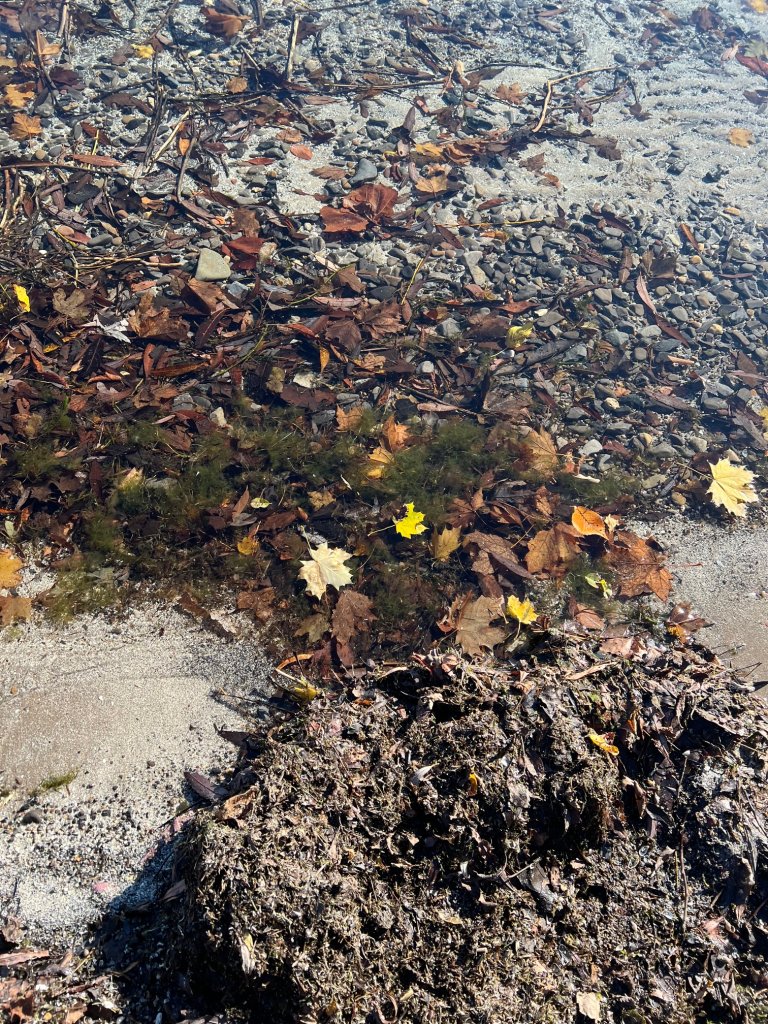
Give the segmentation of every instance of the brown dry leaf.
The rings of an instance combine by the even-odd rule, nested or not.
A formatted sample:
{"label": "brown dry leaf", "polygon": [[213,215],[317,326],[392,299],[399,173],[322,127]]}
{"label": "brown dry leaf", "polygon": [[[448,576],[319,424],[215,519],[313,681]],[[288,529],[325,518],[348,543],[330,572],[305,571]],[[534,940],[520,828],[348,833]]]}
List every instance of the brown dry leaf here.
{"label": "brown dry leaf", "polygon": [[207,7],[203,9],[203,13],[208,23],[206,27],[213,34],[222,36],[226,38],[232,38],[242,30],[247,20],[245,17],[219,12]]}
{"label": "brown dry leaf", "polygon": [[409,428],[405,425],[397,424],[393,416],[390,416],[384,423],[382,429],[382,434],[390,451],[395,452],[404,447],[409,437]]}
{"label": "brown dry leaf", "polygon": [[272,617],[274,613],[273,605],[276,597],[275,589],[270,586],[252,591],[243,591],[237,594],[236,606],[239,611],[249,611],[259,623],[267,623]]}
{"label": "brown dry leaf", "polygon": [[606,524],[602,517],[596,512],[584,507],[576,506],[573,511],[571,521],[574,528],[583,536],[598,536],[607,539]]}
{"label": "brown dry leaf", "polygon": [[510,85],[502,84],[496,89],[496,94],[501,101],[516,105],[520,105],[527,96],[521,89],[519,83],[515,82]]}
{"label": "brown dry leaf", "polygon": [[528,467],[533,470],[545,474],[550,474],[558,468],[560,460],[553,438],[544,428],[539,431],[531,429],[522,440],[523,452],[523,458]]}
{"label": "brown dry leaf", "polygon": [[366,476],[371,479],[380,479],[386,467],[394,463],[394,457],[392,453],[381,446],[377,446],[370,456],[370,460],[373,464],[366,472]]}
{"label": "brown dry leaf", "polygon": [[507,573],[524,578],[530,578],[529,573],[520,565],[512,543],[508,540],[495,534],[486,534],[479,531],[473,531],[465,537],[463,544],[468,551],[472,560],[472,568],[474,572],[482,576],[493,576],[498,568]]}
{"label": "brown dry leaf", "polygon": [[344,207],[354,210],[377,224],[384,218],[391,217],[400,194],[395,188],[378,183],[373,183],[358,187],[348,194],[342,201]]}
{"label": "brown dry leaf", "polygon": [[294,144],[289,147],[289,152],[293,155],[302,160],[311,160],[313,155],[312,149],[308,146],[301,144]]}
{"label": "brown dry leaf", "polygon": [[414,185],[417,191],[425,195],[438,195],[445,191],[449,186],[447,175],[444,173],[440,173],[428,178],[420,176],[416,178]]}
{"label": "brown dry leaf", "polygon": [[439,562],[443,562],[448,561],[450,555],[460,547],[461,541],[461,528],[445,527],[439,534],[436,529],[432,534],[430,542],[430,546],[434,559]]}
{"label": "brown dry leaf", "polygon": [[5,103],[14,108],[22,108],[27,106],[35,96],[35,86],[29,83],[18,86],[11,83],[5,86],[4,90],[5,96],[4,95]]}
{"label": "brown dry leaf", "polygon": [[0,596],[0,624],[6,626],[18,621],[29,621],[32,611],[32,603],[30,597],[4,597]]}
{"label": "brown dry leaf", "polygon": [[328,165],[324,165],[311,170],[312,174],[324,180],[339,180],[347,176],[348,170],[344,167],[336,167]]}
{"label": "brown dry leaf", "polygon": [[337,651],[339,658],[344,665],[351,666],[354,662],[354,656],[350,646],[351,639],[362,631],[367,632],[369,624],[375,619],[371,600],[365,595],[353,590],[346,590],[341,592],[331,620],[332,634],[337,642]]}
{"label": "brown dry leaf", "polygon": [[342,233],[346,232],[359,233],[365,231],[368,226],[368,220],[347,209],[339,209],[332,207],[326,206],[321,208],[320,213],[327,233]]}
{"label": "brown dry leaf", "polygon": [[248,90],[248,84],[246,79],[240,76],[235,76],[228,80],[226,84],[227,92],[234,95],[241,94]]}
{"label": "brown dry leaf", "polygon": [[0,589],[11,589],[17,586],[21,581],[20,570],[23,566],[23,562],[9,549],[2,549],[0,552]]}
{"label": "brown dry leaf", "polygon": [[90,315],[89,303],[92,298],[92,293],[82,289],[75,289],[68,296],[64,288],[55,290],[52,297],[52,307],[68,321],[75,323],[82,322],[88,319]]}
{"label": "brown dry leaf", "polygon": [[39,117],[28,116],[28,115],[21,113],[14,115],[12,124],[9,133],[10,137],[17,141],[23,141],[34,137],[42,133],[41,121]]}
{"label": "brown dry leaf", "polygon": [[633,597],[653,593],[663,602],[667,599],[672,588],[672,575],[665,566],[666,558],[663,552],[652,544],[652,538],[643,539],[630,531],[617,531],[615,538],[615,544],[608,553],[606,561],[616,574],[619,582],[619,592],[620,596]]}
{"label": "brown dry leaf", "polygon": [[533,573],[544,571],[553,574],[561,572],[571,564],[580,551],[580,535],[574,528],[559,522],[552,529],[539,531],[530,541],[526,561],[528,570]]}
{"label": "brown dry leaf", "polygon": [[345,412],[341,405],[336,408],[336,418],[338,426],[338,430],[343,432],[355,429],[360,423],[362,419],[364,410],[362,406],[354,406],[350,408],[349,412]]}
{"label": "brown dry leaf", "polygon": [[484,648],[490,650],[504,639],[506,631],[497,627],[492,627],[490,623],[502,617],[502,604],[497,598],[481,597],[475,600],[467,602],[460,611],[456,631],[457,642],[468,655],[481,656]]}
{"label": "brown dry leaf", "polygon": [[148,293],[144,293],[141,298],[138,307],[128,316],[128,323],[130,327],[140,338],[169,340],[181,342],[186,341],[188,334],[188,326],[185,320],[173,318],[170,309],[164,307],[158,310],[154,306],[152,296]]}
{"label": "brown dry leaf", "polygon": [[731,144],[738,147],[745,148],[753,144],[755,140],[752,132],[746,129],[732,128],[729,133],[728,139]]}
{"label": "brown dry leaf", "polygon": [[605,628],[606,622],[604,618],[597,612],[593,609],[572,600],[569,610],[569,612],[578,624],[586,629],[595,630],[601,630]]}

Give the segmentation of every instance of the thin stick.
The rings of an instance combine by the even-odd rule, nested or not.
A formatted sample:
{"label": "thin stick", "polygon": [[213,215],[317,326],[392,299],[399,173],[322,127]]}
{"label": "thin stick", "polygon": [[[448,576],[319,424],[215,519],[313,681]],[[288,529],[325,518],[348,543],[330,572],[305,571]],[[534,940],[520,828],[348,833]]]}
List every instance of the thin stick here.
{"label": "thin stick", "polygon": [[606,66],[588,69],[552,79],[547,80],[546,85],[546,93],[540,117],[536,125],[532,130],[534,134],[539,132],[543,126],[545,121],[548,109],[552,96],[554,86],[568,80],[581,77],[586,75],[613,70],[613,66]]}
{"label": "thin stick", "polygon": [[290,82],[292,75],[294,58],[300,20],[300,16],[294,12],[291,26],[289,40],[288,51],[285,70],[285,81]]}

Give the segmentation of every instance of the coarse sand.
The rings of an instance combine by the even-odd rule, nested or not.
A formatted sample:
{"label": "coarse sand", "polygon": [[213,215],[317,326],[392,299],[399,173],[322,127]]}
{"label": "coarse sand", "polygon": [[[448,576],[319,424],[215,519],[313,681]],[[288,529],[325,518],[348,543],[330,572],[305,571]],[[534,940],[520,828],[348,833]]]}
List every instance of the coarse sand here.
{"label": "coarse sand", "polygon": [[[232,763],[234,748],[217,734],[216,727],[243,728],[243,720],[214,694],[220,689],[236,696],[264,690],[268,668],[255,644],[221,640],[169,608],[138,606],[126,618],[84,617],[63,626],[32,623],[0,643],[0,841],[0,907],[20,917],[36,942],[72,938],[127,888],[161,841],[177,831],[190,793],[185,787],[184,770],[195,770],[213,778]],[[152,895],[151,879],[128,897],[140,902]]]}

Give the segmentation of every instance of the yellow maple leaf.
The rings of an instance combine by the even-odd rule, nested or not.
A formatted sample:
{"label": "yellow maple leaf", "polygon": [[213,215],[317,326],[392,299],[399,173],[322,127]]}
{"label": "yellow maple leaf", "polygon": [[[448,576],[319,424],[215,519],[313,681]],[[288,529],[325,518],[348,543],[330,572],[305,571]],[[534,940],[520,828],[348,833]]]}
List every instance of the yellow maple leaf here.
{"label": "yellow maple leaf", "polygon": [[0,589],[10,589],[16,587],[21,581],[20,570],[24,563],[9,549],[4,549],[0,551]]}
{"label": "yellow maple leaf", "polygon": [[619,752],[618,747],[611,743],[608,736],[595,733],[594,731],[589,731],[588,737],[594,745],[604,752],[613,756],[618,756]]}
{"label": "yellow maple leaf", "polygon": [[509,595],[506,604],[506,614],[510,617],[515,619],[522,625],[528,625],[535,621],[538,615],[537,611],[531,601],[527,599],[521,601],[513,595]]}
{"label": "yellow maple leaf", "polygon": [[323,597],[328,586],[338,589],[353,582],[351,572],[343,563],[353,555],[343,549],[332,549],[324,542],[315,548],[308,544],[310,560],[302,560],[299,575],[307,584],[307,592],[318,599]]}
{"label": "yellow maple leaf", "polygon": [[426,532],[427,527],[422,524],[425,517],[424,513],[415,511],[413,502],[405,504],[406,511],[406,515],[399,519],[392,518],[397,533],[406,538],[410,538],[416,535]]}
{"label": "yellow maple leaf", "polygon": [[522,325],[516,326],[510,326],[507,332],[507,347],[514,349],[533,334],[534,328],[533,322],[529,322]]}
{"label": "yellow maple leaf", "polygon": [[461,541],[461,528],[445,527],[439,534],[436,529],[431,536],[430,545],[433,556],[437,562],[444,562],[448,560],[451,554],[459,548]]}
{"label": "yellow maple leaf", "polygon": [[155,50],[151,45],[141,44],[132,44],[134,50],[137,57],[144,59],[151,59],[155,54]]}
{"label": "yellow maple leaf", "polygon": [[728,512],[738,517],[746,517],[746,503],[759,501],[758,497],[752,486],[754,474],[740,466],[734,465],[724,458],[715,464],[709,464],[713,479],[708,491],[715,505],[724,506]]}
{"label": "yellow maple leaf", "polygon": [[14,283],[13,287],[13,291],[19,305],[24,313],[30,312],[31,306],[29,296],[26,290],[23,286]]}

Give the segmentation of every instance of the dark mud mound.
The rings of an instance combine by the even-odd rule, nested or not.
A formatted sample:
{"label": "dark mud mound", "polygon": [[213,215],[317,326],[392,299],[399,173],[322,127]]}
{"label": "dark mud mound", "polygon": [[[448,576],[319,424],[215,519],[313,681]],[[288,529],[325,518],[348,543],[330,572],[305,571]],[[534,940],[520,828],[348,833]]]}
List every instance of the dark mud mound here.
{"label": "dark mud mound", "polygon": [[555,1022],[597,1020],[632,1023],[760,1020],[759,991],[766,975],[764,785],[767,748],[760,707],[717,662],[701,653],[658,652],[643,664],[600,665],[586,649],[557,640],[522,669],[485,672],[444,661],[389,674],[374,690],[317,699],[307,711],[268,731],[241,766],[242,791],[197,821],[185,849],[187,896],[178,940],[179,960],[198,993],[234,1020],[288,1022]]}

